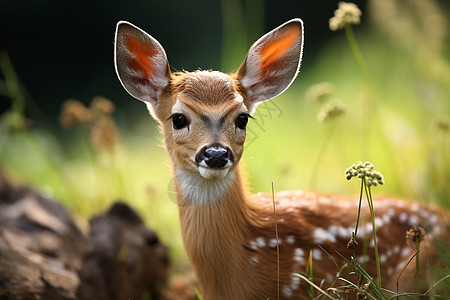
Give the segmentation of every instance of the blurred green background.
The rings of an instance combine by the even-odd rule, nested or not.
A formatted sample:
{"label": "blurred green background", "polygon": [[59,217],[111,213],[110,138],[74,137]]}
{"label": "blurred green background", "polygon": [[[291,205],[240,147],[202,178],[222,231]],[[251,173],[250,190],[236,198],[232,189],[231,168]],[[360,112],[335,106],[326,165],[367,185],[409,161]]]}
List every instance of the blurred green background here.
{"label": "blurred green background", "polygon": [[[128,20],[150,33],[164,46],[173,70],[215,69],[231,73],[239,66],[252,43],[266,32],[294,17],[301,17],[305,24],[305,44],[301,72],[291,88],[277,98],[261,105],[250,124],[243,163],[248,176],[251,192],[270,192],[272,181],[276,190],[313,189],[324,193],[355,194],[359,193],[359,182],[346,181],[343,170],[360,160],[370,160],[385,177],[386,185],[375,189],[374,193],[435,203],[450,208],[450,63],[449,30],[450,5],[449,1],[391,0],[356,1],[362,11],[361,24],[353,28],[366,66],[366,78],[358,66],[344,31],[330,31],[328,23],[339,1],[260,1],[256,0],[190,1],[72,1],[0,0],[0,68],[0,170],[19,183],[28,184],[59,200],[83,223],[94,214],[104,211],[114,200],[122,199],[134,206],[170,247],[176,263],[184,260],[168,159],[155,122],[148,114],[144,105],[133,99],[124,91],[116,77],[113,65],[113,44],[115,25],[118,20]],[[58,117],[66,99],[78,99],[91,114],[90,122],[66,128],[60,125]],[[346,112],[339,116],[320,123],[317,116],[338,100]],[[96,96],[106,97],[114,103],[114,112],[97,109],[89,103]]]}

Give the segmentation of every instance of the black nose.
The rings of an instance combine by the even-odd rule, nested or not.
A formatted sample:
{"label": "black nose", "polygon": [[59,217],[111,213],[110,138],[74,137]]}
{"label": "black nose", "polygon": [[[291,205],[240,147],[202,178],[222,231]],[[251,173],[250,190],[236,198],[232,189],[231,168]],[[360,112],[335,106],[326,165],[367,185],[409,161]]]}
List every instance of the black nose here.
{"label": "black nose", "polygon": [[229,148],[225,148],[221,146],[215,145],[210,146],[202,148],[197,154],[195,158],[197,164],[200,164],[203,160],[210,168],[223,168],[229,161],[232,162],[234,160],[232,152]]}

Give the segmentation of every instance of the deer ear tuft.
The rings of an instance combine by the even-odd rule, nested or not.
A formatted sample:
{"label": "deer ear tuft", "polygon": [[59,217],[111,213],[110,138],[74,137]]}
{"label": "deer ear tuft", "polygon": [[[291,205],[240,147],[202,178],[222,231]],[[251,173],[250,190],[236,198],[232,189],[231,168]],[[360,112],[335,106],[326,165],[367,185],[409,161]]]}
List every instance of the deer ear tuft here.
{"label": "deer ear tuft", "polygon": [[122,21],[117,24],[115,39],[115,64],[116,72],[122,84],[128,93],[139,100],[149,102],[153,105],[157,104],[161,96],[163,89],[168,85],[170,76],[170,71],[165,51],[158,41],[142,30],[130,23]]}
{"label": "deer ear tuft", "polygon": [[301,60],[303,44],[303,22],[299,19],[294,19],[287,22],[263,36],[252,45],[244,61],[236,73],[238,79],[246,90],[248,95],[247,105],[250,110],[254,110],[258,102],[265,101],[277,96],[286,90],[294,80],[299,70]]}

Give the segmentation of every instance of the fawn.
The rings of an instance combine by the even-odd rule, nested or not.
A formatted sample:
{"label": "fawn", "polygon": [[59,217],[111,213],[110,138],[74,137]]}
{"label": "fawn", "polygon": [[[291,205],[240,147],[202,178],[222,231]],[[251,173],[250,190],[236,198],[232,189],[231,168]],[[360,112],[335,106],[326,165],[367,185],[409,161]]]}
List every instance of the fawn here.
{"label": "fawn", "polygon": [[[132,24],[122,21],[117,24],[115,42],[115,65],[117,74],[123,86],[131,95],[146,104],[151,114],[161,126],[166,148],[171,158],[184,247],[195,271],[203,299],[277,299],[279,293],[280,299],[309,299],[305,291],[307,284],[301,282],[295,273],[304,272],[311,252],[314,263],[314,281],[325,287],[333,281],[338,270],[332,260],[322,249],[326,250],[339,264],[344,262],[337,253],[349,258],[353,251],[346,248],[355,226],[357,210],[357,199],[300,191],[275,193],[279,239],[275,235],[275,222],[271,195],[248,193],[239,163],[243,152],[247,123],[258,103],[275,97],[288,88],[297,75],[301,62],[303,42],[303,22],[299,19],[293,19],[264,35],[252,45],[244,61],[235,74],[228,75],[217,71],[171,72],[165,52],[157,40]],[[413,225],[419,224],[428,230],[427,238],[421,245],[427,255],[420,255],[424,259],[437,259],[431,240],[436,236],[441,236],[446,232],[445,221],[447,214],[417,203],[412,204],[395,199],[381,198],[374,200],[377,216],[376,223],[383,283],[388,288],[395,289],[396,278],[415,250],[405,244],[405,232]],[[365,255],[360,247],[356,249],[358,262],[367,264],[367,271],[375,277],[374,244],[368,244]],[[400,281],[406,288],[414,285],[414,265],[407,268]],[[364,237],[372,233],[372,226],[367,222],[359,231]],[[279,261],[277,261],[277,243],[279,247]],[[367,217],[366,211],[361,218]]]}

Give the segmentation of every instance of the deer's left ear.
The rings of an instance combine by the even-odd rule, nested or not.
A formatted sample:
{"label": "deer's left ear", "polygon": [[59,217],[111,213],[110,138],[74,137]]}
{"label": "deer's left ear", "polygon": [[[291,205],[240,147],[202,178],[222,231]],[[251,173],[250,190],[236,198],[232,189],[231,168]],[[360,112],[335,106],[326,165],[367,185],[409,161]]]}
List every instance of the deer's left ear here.
{"label": "deer's left ear", "polygon": [[117,25],[115,40],[115,64],[116,72],[123,86],[131,95],[139,100],[149,103],[153,106],[157,105],[160,99],[162,92],[169,82],[170,74],[170,69],[164,49],[157,40],[139,28],[132,24],[121,20]]}
{"label": "deer's left ear", "polygon": [[249,110],[253,111],[258,103],[275,97],[283,92],[288,88],[295,78],[299,70],[301,60],[303,43],[303,23],[301,19],[294,19],[287,22],[263,36],[252,45],[244,61],[237,72],[237,78],[246,90],[248,97],[246,104]]}

